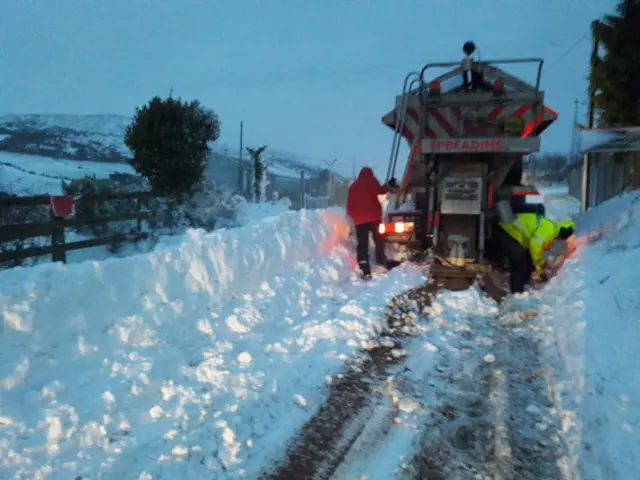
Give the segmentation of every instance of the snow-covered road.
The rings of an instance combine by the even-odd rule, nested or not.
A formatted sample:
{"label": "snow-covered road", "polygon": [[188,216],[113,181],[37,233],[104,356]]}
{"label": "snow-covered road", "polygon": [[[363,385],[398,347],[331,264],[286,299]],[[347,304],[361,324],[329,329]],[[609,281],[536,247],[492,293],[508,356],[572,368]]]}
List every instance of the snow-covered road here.
{"label": "snow-covered road", "polygon": [[[637,240],[640,230],[640,195],[632,192],[603,205],[577,221],[581,233],[605,228],[605,235],[599,242],[581,247],[547,286],[497,305],[475,288],[461,292],[440,292],[426,311],[423,303],[410,307],[415,324],[410,338],[400,338],[388,355],[402,350],[401,361],[389,363],[373,374],[365,371],[369,387],[367,400],[343,407],[355,410],[344,429],[337,429],[335,437],[319,435],[326,454],[324,460],[317,461],[318,453],[306,457],[303,435],[290,458],[270,478],[283,478],[314,458],[319,467],[304,478],[323,478],[502,479],[522,478],[541,479],[640,479],[639,431],[640,369],[630,360],[637,350],[640,326],[636,318],[640,309],[633,287],[639,280],[637,270],[625,267],[637,263]],[[558,218],[577,217],[578,203],[558,190],[546,193],[549,215]]]}
{"label": "snow-covered road", "polygon": [[[349,382],[342,386],[343,392],[332,391],[325,407],[305,427],[300,437],[296,438],[279,467],[267,479],[291,479],[296,471],[304,473],[302,478],[383,480],[393,478],[430,479],[463,479],[564,478],[560,467],[568,463],[559,436],[560,424],[553,412],[553,404],[547,395],[548,383],[541,353],[544,337],[536,320],[536,311],[522,299],[499,306],[477,287],[464,291],[441,291],[430,301],[412,301],[409,295],[401,295],[393,302],[401,307],[390,311],[391,318],[403,318],[410,331],[393,339],[387,351],[373,353],[375,369],[365,361],[343,373]],[[328,415],[340,417],[334,426]]]}

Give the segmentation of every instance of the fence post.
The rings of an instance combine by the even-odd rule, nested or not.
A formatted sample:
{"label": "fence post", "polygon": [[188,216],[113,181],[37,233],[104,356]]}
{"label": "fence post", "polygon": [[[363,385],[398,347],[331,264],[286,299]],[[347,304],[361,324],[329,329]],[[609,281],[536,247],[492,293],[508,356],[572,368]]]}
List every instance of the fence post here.
{"label": "fence post", "polygon": [[244,170],[244,166],[241,164],[239,164],[238,175],[238,191],[242,194],[244,189],[245,175]]}
{"label": "fence post", "polygon": [[306,209],[306,187],[305,174],[304,170],[300,170],[300,208],[302,209]]}
{"label": "fence post", "polygon": [[56,219],[52,219],[51,243],[52,249],[53,247],[52,258],[53,262],[61,262],[66,263],[66,251],[64,248],[65,240],[64,225],[60,219]]}
{"label": "fence post", "polygon": [[329,174],[329,178],[326,187],[327,189],[328,205],[331,205],[331,203],[333,196],[334,185],[333,178],[333,174],[331,171]]}
{"label": "fence post", "polygon": [[[593,129],[595,118],[594,98],[595,100],[596,90],[593,81],[593,74],[598,58],[598,52],[600,40],[596,34],[597,29],[593,27],[598,25],[600,21],[596,20],[592,22],[592,49],[590,59],[590,69],[588,103],[588,128]],[[590,184],[591,178],[591,166],[592,158],[589,152],[583,153],[583,173],[582,184],[581,207],[581,213],[586,213],[590,207],[589,201],[590,192],[592,188]]]}

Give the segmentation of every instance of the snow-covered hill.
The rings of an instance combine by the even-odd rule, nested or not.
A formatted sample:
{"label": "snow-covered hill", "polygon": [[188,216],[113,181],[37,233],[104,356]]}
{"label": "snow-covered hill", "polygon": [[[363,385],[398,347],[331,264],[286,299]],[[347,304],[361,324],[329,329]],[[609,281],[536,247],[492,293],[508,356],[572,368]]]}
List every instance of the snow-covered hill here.
{"label": "snow-covered hill", "polygon": [[0,135],[4,135],[0,143],[0,150],[12,152],[76,160],[88,160],[119,163],[125,163],[131,154],[123,142],[125,129],[129,121],[126,117],[114,115],[8,115],[0,117]]}
{"label": "snow-covered hill", "polygon": [[[115,163],[126,163],[130,157],[130,152],[124,143],[125,129],[132,119],[119,115],[78,115],[70,114],[48,115],[35,115],[10,115],[0,116],[0,151],[34,155],[68,160],[95,161]],[[299,178],[302,169],[310,179],[316,176],[327,167],[321,160],[298,159],[294,154],[268,150],[269,173],[274,176],[295,179]],[[212,170],[224,172],[238,168],[238,159],[234,157],[237,147],[231,148],[223,144],[214,143],[210,146],[215,154],[212,158]],[[249,167],[249,156],[244,154],[243,163]],[[237,182],[237,174],[228,176]]]}

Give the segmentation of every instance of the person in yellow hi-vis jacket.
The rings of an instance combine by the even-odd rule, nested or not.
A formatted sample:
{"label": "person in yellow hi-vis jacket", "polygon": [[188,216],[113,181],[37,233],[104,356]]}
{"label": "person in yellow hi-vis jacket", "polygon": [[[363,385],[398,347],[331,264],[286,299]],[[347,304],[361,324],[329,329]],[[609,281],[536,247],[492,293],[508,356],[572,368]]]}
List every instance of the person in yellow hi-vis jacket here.
{"label": "person in yellow hi-vis jacket", "polygon": [[513,220],[508,223],[500,222],[497,233],[497,239],[500,250],[508,258],[510,278],[510,287],[511,293],[520,293],[524,291],[525,286],[531,282],[534,271],[544,280],[546,278],[544,250],[549,248],[552,241],[556,239],[567,239],[573,235],[575,228],[575,224],[572,220],[560,221],[555,221],[534,213],[521,213],[514,215]]}

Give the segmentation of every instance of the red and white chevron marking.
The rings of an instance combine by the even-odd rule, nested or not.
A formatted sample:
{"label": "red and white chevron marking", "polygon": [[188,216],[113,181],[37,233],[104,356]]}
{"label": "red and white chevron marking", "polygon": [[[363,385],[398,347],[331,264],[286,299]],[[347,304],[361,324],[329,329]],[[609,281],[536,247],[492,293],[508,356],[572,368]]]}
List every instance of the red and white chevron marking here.
{"label": "red and white chevron marking", "polygon": [[[533,126],[534,116],[531,105],[521,105],[515,104],[504,106],[484,105],[469,107],[451,107],[429,108],[426,123],[426,138],[486,137],[500,137],[505,135],[497,126],[473,120],[473,118],[488,118],[491,122],[507,116],[521,117],[529,128],[524,130],[529,134]],[[420,120],[418,111],[413,108],[408,108],[402,135],[411,143],[418,133]],[[558,115],[546,106],[544,114],[539,117],[538,121],[555,119]],[[391,111],[392,115],[385,116],[385,123],[393,128],[395,120],[395,113]]]}

